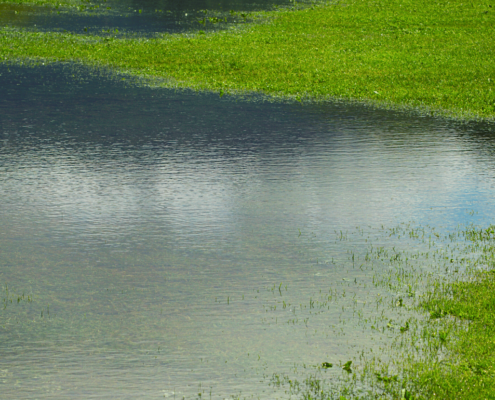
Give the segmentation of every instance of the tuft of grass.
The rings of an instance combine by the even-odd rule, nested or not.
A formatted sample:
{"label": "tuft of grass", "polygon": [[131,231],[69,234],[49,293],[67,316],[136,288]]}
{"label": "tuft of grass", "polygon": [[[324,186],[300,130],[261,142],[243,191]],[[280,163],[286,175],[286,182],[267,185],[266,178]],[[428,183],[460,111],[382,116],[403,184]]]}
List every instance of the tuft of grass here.
{"label": "tuft of grass", "polygon": [[33,302],[33,295],[27,295],[23,292],[21,295],[19,291],[12,290],[7,283],[1,288],[2,296],[1,294],[2,301],[2,305],[4,310],[11,306],[15,304],[24,303],[29,303]]}
{"label": "tuft of grass", "polygon": [[222,93],[257,92],[286,98],[320,100],[333,99],[356,100],[387,107],[414,108],[457,118],[494,120],[495,114],[495,71],[493,38],[495,31],[495,10],[487,0],[477,2],[410,0],[351,0],[316,6],[261,13],[264,22],[246,25],[242,28],[203,34],[166,35],[150,39],[126,39],[55,33],[40,33],[4,29],[0,31],[0,60],[38,59],[58,61],[71,61],[109,66],[135,75],[166,79],[164,86],[185,87]]}

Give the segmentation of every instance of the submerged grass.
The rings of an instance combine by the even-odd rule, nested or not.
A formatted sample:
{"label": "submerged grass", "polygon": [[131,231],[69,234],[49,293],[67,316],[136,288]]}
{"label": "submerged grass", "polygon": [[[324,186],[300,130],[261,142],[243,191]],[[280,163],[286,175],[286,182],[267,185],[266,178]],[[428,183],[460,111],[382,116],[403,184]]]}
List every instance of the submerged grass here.
{"label": "submerged grass", "polygon": [[33,5],[51,7],[57,9],[61,7],[69,9],[76,9],[80,11],[96,10],[103,9],[107,9],[107,0],[43,0],[29,0],[25,1],[21,0],[2,0],[1,3],[8,3],[22,5]]}
{"label": "submerged grass", "polygon": [[261,13],[264,22],[250,24],[241,28],[203,34],[166,35],[150,39],[125,39],[57,33],[41,33],[2,29],[0,37],[0,60],[35,59],[69,61],[103,65],[137,75],[167,79],[164,86],[185,87],[222,93],[261,92],[269,95],[300,99],[341,99],[363,101],[381,106],[415,108],[459,118],[495,119],[495,71],[493,38],[495,31],[495,10],[487,0],[477,2],[410,0],[350,0],[331,4]]}
{"label": "submerged grass", "polygon": [[[372,356],[365,363],[361,377],[369,382],[373,389],[362,398],[371,398],[430,399],[495,399],[495,225],[484,229],[470,227],[445,236],[451,244],[443,245],[433,252],[405,253],[392,262],[396,265],[394,272],[387,278],[382,277],[379,284],[401,293],[393,307],[406,308],[409,314],[414,310],[424,314],[419,318],[410,315],[402,326],[395,330],[397,336],[388,350],[392,360],[384,363]],[[427,273],[419,272],[417,266],[427,264],[429,257],[436,268]],[[435,247],[431,242],[431,234],[428,242],[431,250]],[[416,298],[409,302],[406,297]],[[416,297],[419,290],[425,291]],[[388,323],[386,328],[393,329]]]}
{"label": "submerged grass", "polygon": [[427,365],[423,363],[413,363],[410,367],[418,390],[427,388],[429,396],[448,399],[495,399],[495,230],[495,225],[485,229],[468,232],[468,237],[473,241],[472,250],[482,252],[475,264],[476,268],[469,271],[463,280],[435,286],[430,297],[420,305],[429,312],[432,320],[443,318],[437,340],[443,345],[445,356],[435,365]]}
{"label": "submerged grass", "polygon": [[[367,327],[367,332],[377,340],[377,346],[367,351],[362,347],[351,361],[323,360],[320,365],[298,376],[294,374],[272,374],[270,385],[286,388],[286,393],[302,399],[340,400],[398,399],[402,400],[423,399],[495,399],[495,324],[493,320],[495,309],[495,226],[479,229],[471,226],[442,234],[433,228],[423,227],[412,228],[407,224],[383,232],[374,239],[382,244],[370,243],[365,254],[351,251],[348,257],[357,263],[350,276],[360,273],[373,274],[373,285],[381,294],[368,287],[368,297],[356,297],[358,287],[350,281],[340,294],[336,292],[327,299],[337,305],[342,296],[355,298],[352,315],[342,316],[342,324],[352,323],[350,319],[359,321],[358,326]],[[320,305],[317,298],[314,306],[326,308],[327,301]]]}

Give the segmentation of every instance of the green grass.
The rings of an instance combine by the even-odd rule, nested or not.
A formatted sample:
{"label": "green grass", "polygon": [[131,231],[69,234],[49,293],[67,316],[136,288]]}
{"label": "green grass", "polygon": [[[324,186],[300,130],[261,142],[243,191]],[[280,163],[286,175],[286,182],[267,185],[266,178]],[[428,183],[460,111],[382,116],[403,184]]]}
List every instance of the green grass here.
{"label": "green grass", "polygon": [[[495,399],[495,278],[494,269],[489,272],[477,274],[472,282],[463,282],[452,284],[448,291],[438,298],[434,305],[443,305],[440,309],[450,316],[455,317],[460,321],[469,321],[468,324],[455,324],[450,333],[456,339],[446,343],[446,350],[450,356],[444,364],[430,365],[415,365],[416,369],[423,372],[417,375],[417,386],[429,387],[429,393],[435,393],[437,398],[460,399]],[[450,331],[446,330],[445,335]]]}
{"label": "green grass", "polygon": [[2,30],[0,36],[0,59],[11,60],[22,58],[69,61],[103,65],[137,75],[166,79],[164,85],[222,92],[260,92],[268,95],[311,100],[338,99],[358,100],[384,106],[415,108],[461,118],[493,119],[495,115],[495,71],[493,38],[495,33],[495,10],[486,0],[477,2],[410,0],[351,0],[330,5],[263,13],[264,23],[249,24],[242,28],[201,34],[169,35],[152,39],[125,39],[66,34]]}

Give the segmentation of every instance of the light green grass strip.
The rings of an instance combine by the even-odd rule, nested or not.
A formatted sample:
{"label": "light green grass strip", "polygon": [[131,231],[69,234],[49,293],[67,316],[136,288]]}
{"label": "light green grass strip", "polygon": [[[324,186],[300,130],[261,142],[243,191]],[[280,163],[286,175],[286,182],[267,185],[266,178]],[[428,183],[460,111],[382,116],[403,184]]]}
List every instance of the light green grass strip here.
{"label": "light green grass strip", "polygon": [[170,35],[152,40],[87,38],[65,34],[0,31],[0,59],[45,58],[66,61],[72,60],[92,64],[97,63],[139,75],[172,78],[177,86],[218,91],[262,92],[271,95],[318,99],[336,98],[360,100],[385,105],[425,108],[455,117],[493,119],[495,115],[495,9],[486,1],[475,2],[415,0],[352,0],[342,3],[293,11],[288,10],[264,14],[269,18],[266,23],[250,25],[242,29],[201,35]]}

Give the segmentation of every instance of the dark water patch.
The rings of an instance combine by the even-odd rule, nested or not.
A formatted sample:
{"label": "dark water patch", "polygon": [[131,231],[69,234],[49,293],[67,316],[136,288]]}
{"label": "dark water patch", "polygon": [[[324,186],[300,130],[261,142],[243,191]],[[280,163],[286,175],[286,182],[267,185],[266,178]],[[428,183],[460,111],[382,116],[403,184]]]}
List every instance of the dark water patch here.
{"label": "dark water patch", "polygon": [[109,33],[122,35],[131,34],[148,36],[160,33],[174,33],[190,31],[222,29],[236,23],[241,23],[247,20],[244,12],[270,10],[278,6],[286,6],[292,3],[288,1],[260,1],[256,2],[246,1],[196,1],[109,1],[96,10],[80,12],[79,11],[38,6],[28,6],[20,4],[0,3],[0,26],[6,26],[41,31],[64,31],[82,34],[104,35]]}
{"label": "dark water patch", "polygon": [[75,11],[61,11],[48,9],[44,7],[30,7],[5,4],[0,4],[0,25],[36,31],[72,32],[79,34],[107,35],[112,33],[112,36],[135,35],[153,36],[154,34],[167,32],[172,33],[184,32],[194,30],[205,29],[196,21],[204,17],[204,13],[192,10],[188,12],[157,11],[145,13],[132,10],[120,13],[116,12],[82,13]]}
{"label": "dark water patch", "polygon": [[142,9],[146,11],[153,11],[157,9],[174,11],[201,10],[222,10],[227,11],[231,10],[240,11],[255,11],[269,9],[277,5],[288,5],[293,4],[293,1],[284,1],[260,0],[255,1],[249,0],[186,0],[182,1],[166,0],[150,0],[146,1],[140,0],[135,0],[119,1],[108,1],[114,7],[119,7],[124,10],[131,9]]}

